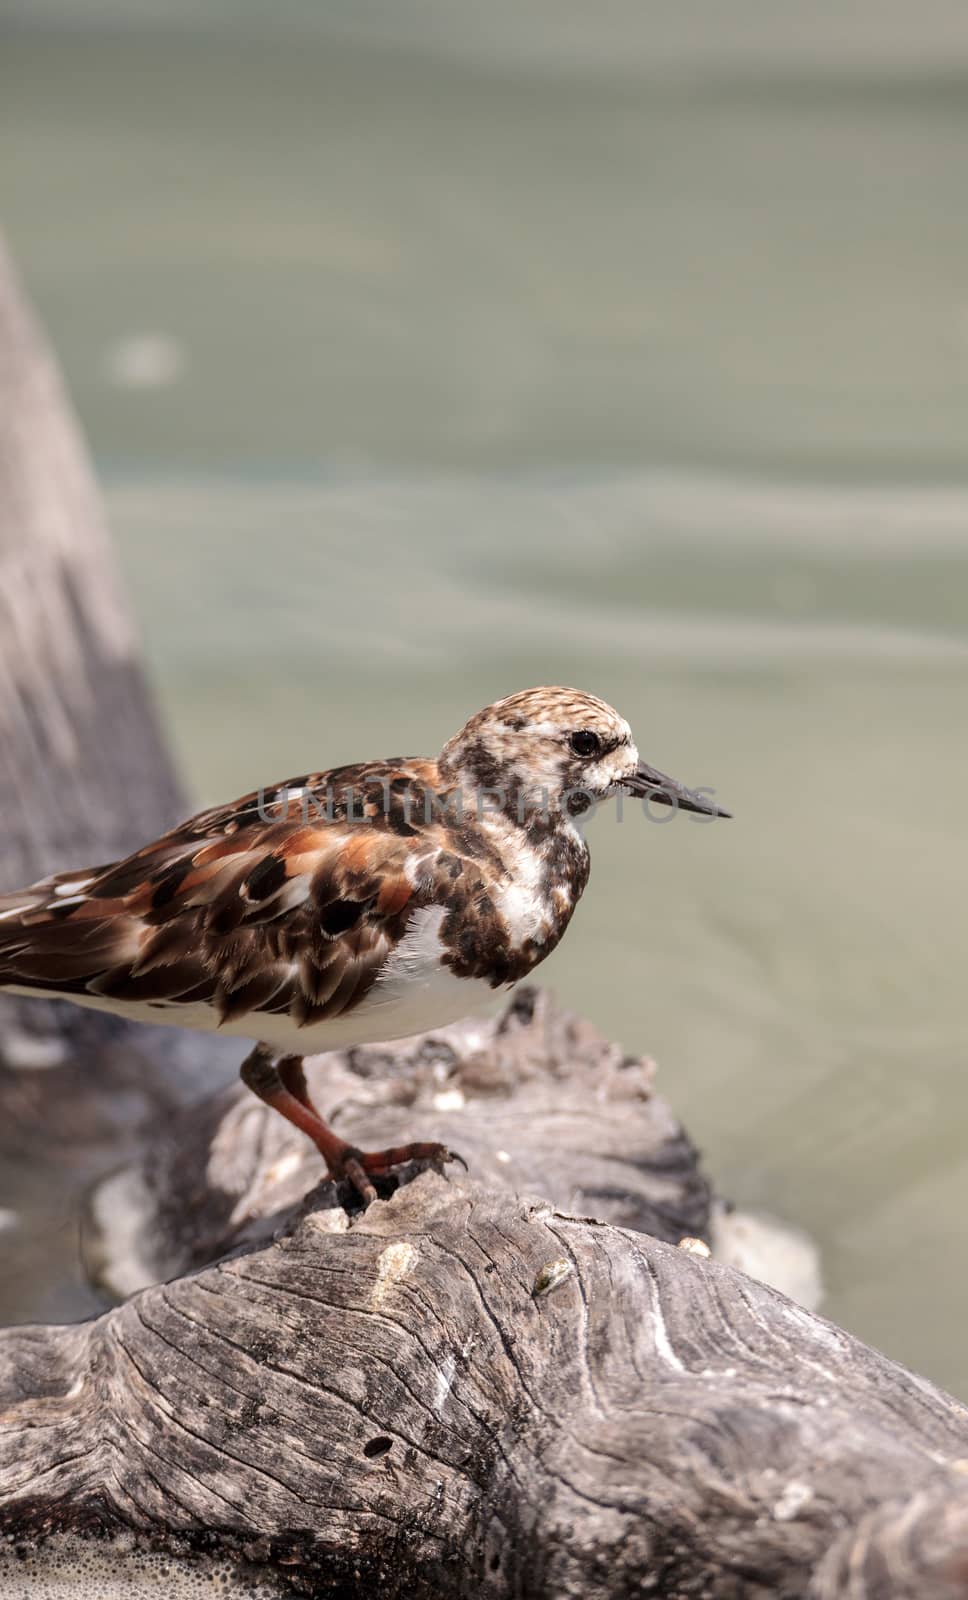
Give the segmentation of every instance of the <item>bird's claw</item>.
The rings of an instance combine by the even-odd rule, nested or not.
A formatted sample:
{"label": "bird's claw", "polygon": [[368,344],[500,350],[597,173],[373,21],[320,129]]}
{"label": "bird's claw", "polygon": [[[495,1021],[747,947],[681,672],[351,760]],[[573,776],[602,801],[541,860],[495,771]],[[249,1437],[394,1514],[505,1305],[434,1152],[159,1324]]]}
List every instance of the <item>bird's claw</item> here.
{"label": "bird's claw", "polygon": [[427,1167],[443,1168],[449,1160],[458,1162],[464,1170],[468,1170],[467,1162],[461,1155],[438,1143],[417,1143],[385,1150],[367,1152],[352,1148],[347,1150],[338,1164],[337,1170],[330,1169],[333,1178],[347,1178],[367,1207],[378,1196],[374,1180],[392,1177],[398,1168],[414,1163]]}

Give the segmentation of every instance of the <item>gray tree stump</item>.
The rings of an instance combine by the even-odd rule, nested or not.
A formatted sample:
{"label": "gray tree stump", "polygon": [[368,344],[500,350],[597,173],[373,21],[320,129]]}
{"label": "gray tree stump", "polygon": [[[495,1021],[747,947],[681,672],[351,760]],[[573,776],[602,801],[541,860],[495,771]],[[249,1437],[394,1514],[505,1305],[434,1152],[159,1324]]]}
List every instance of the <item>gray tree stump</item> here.
{"label": "gray tree stump", "polygon": [[[139,646],[88,461],[50,351],[25,302],[0,238],[0,878],[0,890],[17,888],[55,870],[100,864],[137,847],[187,813],[142,671]],[[220,1080],[219,1052],[167,1030],[138,1027],[71,1007],[0,996],[0,1159],[5,1177],[0,1204],[16,1211],[25,1189],[34,1197],[30,1216],[1,1239],[0,1302],[51,1314],[65,1303],[59,1290],[35,1286],[37,1253],[55,1251],[64,1281],[75,1277],[66,1304],[82,1304],[73,1226],[82,1186],[134,1147],[139,1126],[157,1119],[205,1083]],[[42,1243],[35,1225],[43,1218],[48,1232]]]}

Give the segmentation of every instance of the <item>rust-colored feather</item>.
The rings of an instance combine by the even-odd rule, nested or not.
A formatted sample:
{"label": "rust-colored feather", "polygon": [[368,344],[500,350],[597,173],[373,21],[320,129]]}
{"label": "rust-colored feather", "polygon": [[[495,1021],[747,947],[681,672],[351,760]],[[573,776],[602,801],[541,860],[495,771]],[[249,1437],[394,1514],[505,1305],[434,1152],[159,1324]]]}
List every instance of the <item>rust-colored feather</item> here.
{"label": "rust-colored feather", "polygon": [[[297,780],[200,814],[127,859],[94,869],[49,878],[18,894],[0,897],[0,983],[113,1001],[116,1007],[197,1002],[208,1004],[222,1024],[252,1015],[252,1035],[259,1036],[258,1014],[287,1012],[298,1027],[343,1014],[361,1002],[404,934],[412,911],[428,897],[413,887],[444,847],[439,821],[423,822],[423,803],[413,805],[414,822],[405,832],[385,802],[392,776],[395,805],[407,780],[420,792],[437,781],[433,763],[419,762],[346,768]],[[350,792],[369,803],[353,806],[353,819],[317,815],[326,793]],[[294,799],[273,809],[268,798],[285,790],[306,792],[314,803],[311,811]]]}

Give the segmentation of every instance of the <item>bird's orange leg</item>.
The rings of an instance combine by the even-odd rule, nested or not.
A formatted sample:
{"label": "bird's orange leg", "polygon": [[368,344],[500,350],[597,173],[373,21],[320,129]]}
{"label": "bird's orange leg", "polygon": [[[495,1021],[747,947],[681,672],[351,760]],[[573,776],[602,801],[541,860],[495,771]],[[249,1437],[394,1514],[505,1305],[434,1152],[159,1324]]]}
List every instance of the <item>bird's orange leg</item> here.
{"label": "bird's orange leg", "polygon": [[314,1143],[325,1161],[328,1172],[335,1179],[348,1178],[367,1205],[377,1196],[371,1178],[388,1176],[395,1167],[414,1161],[437,1163],[463,1159],[438,1143],[416,1143],[379,1151],[363,1151],[342,1139],[331,1130],[310,1099],[301,1057],[287,1055],[277,1062],[268,1047],[257,1045],[243,1063],[240,1072],[243,1082],[261,1099],[306,1134]]}

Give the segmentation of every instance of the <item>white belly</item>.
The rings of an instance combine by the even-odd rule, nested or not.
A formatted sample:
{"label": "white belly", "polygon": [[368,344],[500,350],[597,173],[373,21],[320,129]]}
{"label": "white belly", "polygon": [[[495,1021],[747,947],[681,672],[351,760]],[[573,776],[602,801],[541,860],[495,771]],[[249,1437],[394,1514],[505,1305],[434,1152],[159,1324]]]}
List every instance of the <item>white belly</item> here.
{"label": "white belly", "polygon": [[440,926],[447,910],[430,906],[415,913],[408,930],[362,1002],[345,1016],[339,1016],[300,1028],[286,1015],[248,1015],[220,1026],[214,1009],[202,1003],[127,1003],[96,996],[54,995],[46,991],[11,985],[2,992],[44,999],[61,998],[88,1008],[147,1023],[176,1025],[264,1043],[281,1053],[312,1055],[355,1045],[393,1040],[438,1028],[471,1015],[479,1015],[498,1008],[509,988],[495,989],[481,979],[456,978],[441,962]]}

